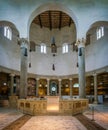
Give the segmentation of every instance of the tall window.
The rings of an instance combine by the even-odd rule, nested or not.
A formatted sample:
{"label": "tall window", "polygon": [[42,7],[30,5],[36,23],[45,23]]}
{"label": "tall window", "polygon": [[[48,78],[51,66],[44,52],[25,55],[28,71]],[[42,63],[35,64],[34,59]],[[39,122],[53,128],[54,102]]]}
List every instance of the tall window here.
{"label": "tall window", "polygon": [[41,45],[41,53],[46,53],[46,46],[43,42]]}
{"label": "tall window", "polygon": [[68,53],[68,44],[66,43],[64,43],[62,49],[62,53]]}
{"label": "tall window", "polygon": [[12,38],[12,31],[10,27],[6,26],[4,28],[4,36],[8,38],[10,41]]}
{"label": "tall window", "polygon": [[97,33],[96,31],[97,35],[97,40],[104,36],[104,27],[102,26],[98,28],[97,29]]}

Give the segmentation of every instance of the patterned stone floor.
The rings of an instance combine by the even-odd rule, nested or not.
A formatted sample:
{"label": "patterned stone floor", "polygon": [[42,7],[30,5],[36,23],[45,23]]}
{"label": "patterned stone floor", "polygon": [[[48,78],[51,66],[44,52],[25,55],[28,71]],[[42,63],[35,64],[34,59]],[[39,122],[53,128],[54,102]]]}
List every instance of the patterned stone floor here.
{"label": "patterned stone floor", "polygon": [[7,126],[14,121],[22,116],[23,114],[17,111],[17,110],[6,108],[1,108],[0,106],[0,130],[1,130],[5,127]]}
{"label": "patterned stone floor", "polygon": [[[26,122],[20,129],[21,130],[87,130],[75,117],[71,116],[34,116]],[[11,109],[7,108],[0,108],[0,130],[2,130],[4,127],[9,125],[9,124],[22,116],[23,116],[23,114],[16,110]],[[108,105],[90,105],[90,108],[94,107],[94,121],[102,126],[108,130]],[[84,112],[84,115],[88,117],[88,118],[92,120],[92,109],[87,110],[89,111]]]}
{"label": "patterned stone floor", "polygon": [[36,117],[32,117],[20,130],[87,130],[75,117],[69,116],[34,116]]}
{"label": "patterned stone floor", "polygon": [[[88,117],[88,118],[92,120],[93,118],[94,120],[94,121],[103,127],[107,129],[105,130],[108,130],[108,104],[104,105],[96,105],[90,104],[89,107],[90,105],[90,109],[82,114],[84,114],[84,115]],[[93,114],[93,108],[94,110],[94,117]]]}

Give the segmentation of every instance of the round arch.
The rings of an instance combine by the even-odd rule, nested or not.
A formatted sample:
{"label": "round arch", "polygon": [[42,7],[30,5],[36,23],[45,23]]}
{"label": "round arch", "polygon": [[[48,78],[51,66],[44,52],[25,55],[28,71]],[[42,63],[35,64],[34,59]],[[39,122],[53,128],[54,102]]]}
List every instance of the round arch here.
{"label": "round arch", "polygon": [[100,20],[101,21],[95,21],[90,25],[88,27],[86,31],[86,36],[87,34],[90,30],[90,29],[99,27],[100,26],[108,26],[108,21],[104,21]]}
{"label": "round arch", "polygon": [[63,12],[67,14],[71,17],[75,24],[76,30],[77,33],[78,24],[77,19],[73,12],[68,8],[61,4],[55,2],[53,3],[46,3],[39,6],[41,7],[38,7],[38,8],[33,11],[35,12],[32,12],[31,16],[29,18],[28,23],[28,27],[27,25],[28,29],[27,27],[28,33],[28,38],[29,36],[29,32],[30,26],[34,18],[40,14],[48,10],[58,10]]}
{"label": "round arch", "polygon": [[7,21],[0,21],[0,26],[9,26],[11,29],[16,31],[18,35],[17,37],[19,37],[19,31],[16,27],[15,24],[11,23],[13,22]]}
{"label": "round arch", "polygon": [[92,28],[94,28],[100,26],[104,26],[102,25],[107,26],[108,26],[108,21],[96,21],[90,25],[87,31],[88,34],[88,31]]}

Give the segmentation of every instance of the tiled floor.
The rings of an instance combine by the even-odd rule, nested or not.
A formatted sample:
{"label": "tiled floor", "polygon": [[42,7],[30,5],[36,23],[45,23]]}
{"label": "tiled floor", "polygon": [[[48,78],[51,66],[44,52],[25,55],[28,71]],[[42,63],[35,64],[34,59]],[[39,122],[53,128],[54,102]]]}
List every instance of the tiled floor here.
{"label": "tiled floor", "polygon": [[22,130],[87,130],[75,117],[69,116],[34,116],[36,117],[32,117],[21,129]]}
{"label": "tiled floor", "polygon": [[6,108],[0,108],[0,130],[2,130],[4,127],[9,125],[9,124],[17,119],[23,115],[23,114],[17,111],[17,110]]}
{"label": "tiled floor", "polygon": [[[108,104],[104,105],[95,105],[91,104],[89,105],[91,109],[87,110],[89,111],[84,112],[84,115],[88,117],[89,119],[93,120],[93,118],[95,122],[99,124],[103,127],[107,129],[108,130]],[[94,116],[93,113],[93,108],[94,110]]]}
{"label": "tiled floor", "polygon": [[[71,116],[33,116],[30,120],[26,122],[27,123],[23,125],[20,130],[47,130],[45,129],[50,130],[73,130],[71,129],[76,130],[87,130],[75,117]],[[23,115],[23,114],[18,111],[7,108],[0,108],[0,130],[9,124]],[[108,105],[90,105],[90,108],[95,107],[94,108],[94,118],[95,122],[99,123],[102,126],[108,130]],[[92,121],[92,110],[90,109],[88,111],[84,112],[84,115],[91,119]]]}

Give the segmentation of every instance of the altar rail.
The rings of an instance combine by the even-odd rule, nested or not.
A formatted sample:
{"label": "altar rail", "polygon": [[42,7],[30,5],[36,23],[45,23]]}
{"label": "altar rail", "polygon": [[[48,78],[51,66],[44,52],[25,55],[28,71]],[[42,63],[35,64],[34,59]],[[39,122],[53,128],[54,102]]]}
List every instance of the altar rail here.
{"label": "altar rail", "polygon": [[[85,110],[88,109],[88,100],[86,99],[70,99],[72,100],[66,99],[68,100],[59,100],[59,109],[57,113],[60,115],[74,115],[80,113],[81,113]],[[44,114],[42,115],[46,114],[50,114],[49,113],[47,110],[47,100],[37,100],[19,99],[18,102],[18,109],[22,111],[24,113],[32,115],[37,115],[42,114],[40,115]]]}
{"label": "altar rail", "polygon": [[59,112],[63,114],[63,113],[66,114],[70,114],[74,115],[80,113],[81,113],[85,110],[88,109],[88,100],[86,99],[74,99],[72,100],[60,100],[59,103]]}
{"label": "altar rail", "polygon": [[33,115],[43,114],[47,112],[47,101],[45,100],[31,100],[25,99],[22,99],[18,100],[18,109],[22,111],[23,113]]}

